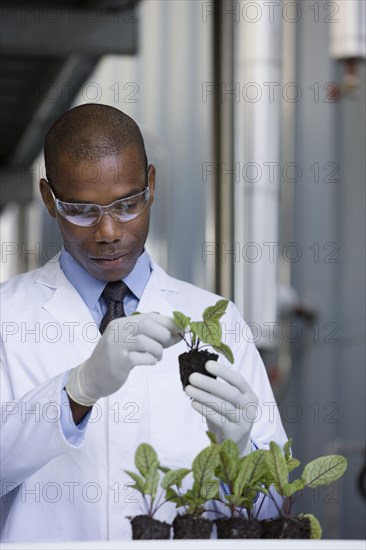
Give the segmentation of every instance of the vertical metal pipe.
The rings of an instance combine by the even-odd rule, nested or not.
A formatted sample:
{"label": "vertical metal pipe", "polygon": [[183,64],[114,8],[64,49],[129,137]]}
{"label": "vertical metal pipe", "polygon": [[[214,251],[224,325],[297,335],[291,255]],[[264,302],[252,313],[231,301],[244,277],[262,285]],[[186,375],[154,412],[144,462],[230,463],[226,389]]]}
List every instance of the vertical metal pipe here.
{"label": "vertical metal pipe", "polygon": [[256,8],[258,14],[249,13],[248,3],[240,2],[241,10],[239,23],[236,27],[237,33],[235,76],[240,85],[240,101],[236,104],[235,153],[235,161],[239,163],[241,180],[235,183],[235,241],[239,243],[240,260],[235,266],[235,301],[247,320],[251,322],[256,329],[255,341],[260,348],[271,348],[274,344],[270,328],[277,320],[277,256],[280,146],[281,126],[280,90],[281,76],[281,17],[268,10],[269,3],[252,3],[251,6]]}
{"label": "vertical metal pipe", "polygon": [[214,79],[216,91],[214,109],[214,155],[216,164],[215,193],[216,202],[215,206],[216,218],[216,291],[229,299],[233,299],[233,190],[234,174],[233,176],[234,156],[234,110],[235,96],[234,73],[234,39],[235,7],[237,3],[231,0],[222,1],[216,0],[214,6]]}

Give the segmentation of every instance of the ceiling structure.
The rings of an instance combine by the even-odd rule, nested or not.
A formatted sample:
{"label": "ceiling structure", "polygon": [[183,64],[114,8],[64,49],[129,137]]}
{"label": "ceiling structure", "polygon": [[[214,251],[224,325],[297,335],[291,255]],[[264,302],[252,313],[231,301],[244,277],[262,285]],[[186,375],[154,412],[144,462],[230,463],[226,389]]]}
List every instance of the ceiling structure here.
{"label": "ceiling structure", "polygon": [[33,180],[30,168],[41,149],[46,132],[59,115],[70,107],[79,91],[101,57],[108,54],[136,55],[138,42],[138,0],[56,0],[52,2],[45,0],[3,0],[0,10],[0,87],[1,101],[0,120],[2,135],[0,146],[0,208],[11,199],[23,204],[32,199]]}

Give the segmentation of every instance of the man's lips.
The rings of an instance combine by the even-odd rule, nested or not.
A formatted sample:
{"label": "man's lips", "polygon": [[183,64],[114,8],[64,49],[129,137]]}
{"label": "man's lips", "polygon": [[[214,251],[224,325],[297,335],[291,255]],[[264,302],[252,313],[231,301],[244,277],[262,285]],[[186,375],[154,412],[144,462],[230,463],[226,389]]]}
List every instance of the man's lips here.
{"label": "man's lips", "polygon": [[110,255],[94,257],[89,258],[98,265],[102,267],[117,267],[122,265],[130,261],[133,261],[133,259],[130,252],[116,255]]}
{"label": "man's lips", "polygon": [[120,253],[111,255],[107,255],[95,257],[91,257],[92,260],[112,260],[116,260],[123,257],[128,255],[129,253],[125,252],[127,253]]}

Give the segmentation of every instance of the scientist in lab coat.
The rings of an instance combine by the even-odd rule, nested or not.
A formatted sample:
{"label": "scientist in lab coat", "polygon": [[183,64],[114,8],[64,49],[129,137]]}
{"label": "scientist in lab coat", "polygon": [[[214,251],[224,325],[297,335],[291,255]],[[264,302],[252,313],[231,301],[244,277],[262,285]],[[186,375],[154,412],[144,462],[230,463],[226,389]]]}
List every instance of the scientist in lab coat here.
{"label": "scientist in lab coat", "polygon": [[[222,319],[223,337],[234,353],[235,362],[232,366],[224,358],[206,363],[207,370],[217,375],[216,379],[197,374],[191,376],[189,385],[183,392],[178,369],[178,355],[187,349],[171,316],[174,310],[183,311],[193,319],[200,319],[204,309],[218,301],[218,296],[167,275],[148,254],[144,247],[148,232],[150,211],[155,191],[155,168],[147,163],[143,140],[136,122],[117,109],[99,104],[86,104],[67,111],[53,125],[45,140],[46,179],[40,181],[40,190],[48,213],[57,220],[64,241],[61,253],[39,269],[14,277],[1,286],[1,345],[1,541],[45,541],[131,539],[130,516],[143,513],[141,497],[131,486],[131,480],[123,470],[134,470],[134,453],[140,443],[147,442],[154,446],[163,465],[174,468],[189,467],[195,455],[209,444],[206,432],[209,428],[219,439],[230,438],[237,442],[243,456],[256,448],[266,448],[272,439],[282,446],[286,439],[263,363],[253,343],[248,342],[246,325],[234,304],[230,303]],[[157,519],[172,521],[176,512],[173,504],[167,502],[158,512]],[[275,514],[266,498],[261,508],[261,517]],[[113,300],[111,304],[107,289],[112,289]],[[131,317],[137,309],[142,314]]]}

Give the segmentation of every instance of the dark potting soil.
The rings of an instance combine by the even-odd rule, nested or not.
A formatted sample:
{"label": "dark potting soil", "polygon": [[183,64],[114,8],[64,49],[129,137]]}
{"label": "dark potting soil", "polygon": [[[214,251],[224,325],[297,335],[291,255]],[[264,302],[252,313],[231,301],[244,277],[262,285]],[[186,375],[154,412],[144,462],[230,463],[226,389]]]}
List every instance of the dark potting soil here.
{"label": "dark potting soil", "polygon": [[132,528],[133,540],[142,539],[170,539],[170,531],[171,527],[168,523],[157,520],[150,517],[146,515],[140,515],[134,517],[131,521]]}
{"label": "dark potting soil", "polygon": [[266,520],[262,521],[262,538],[271,539],[310,539],[311,530],[309,518],[289,517],[281,517],[273,520]]}
{"label": "dark potting soil", "polygon": [[211,535],[212,527],[212,522],[207,519],[199,517],[195,517],[189,514],[185,515],[180,515],[176,516],[173,522],[173,539],[209,539]]}
{"label": "dark potting soil", "polygon": [[261,538],[261,522],[258,520],[249,520],[237,517],[231,518],[223,518],[215,521],[217,528],[217,535],[219,539],[250,539]]}
{"label": "dark potting soil", "polygon": [[208,360],[212,360],[216,361],[219,357],[217,354],[211,353],[206,350],[192,350],[179,355],[179,361],[180,375],[183,387],[184,390],[189,383],[189,376],[194,372],[198,372],[213,378],[216,378],[216,376],[211,374],[206,370],[204,365]]}

